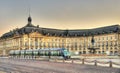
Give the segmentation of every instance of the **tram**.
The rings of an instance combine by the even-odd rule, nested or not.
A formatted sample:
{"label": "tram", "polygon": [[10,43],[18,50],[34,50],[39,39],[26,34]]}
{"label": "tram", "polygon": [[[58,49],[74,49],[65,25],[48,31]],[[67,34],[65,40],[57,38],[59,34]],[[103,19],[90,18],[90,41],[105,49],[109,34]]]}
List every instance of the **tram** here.
{"label": "tram", "polygon": [[71,55],[70,54],[70,53],[67,49],[63,48],[47,48],[43,49],[37,49],[23,50],[11,50],[9,53],[10,56],[13,57],[38,57],[51,58],[56,57],[59,58],[57,57],[65,59],[69,59]]}

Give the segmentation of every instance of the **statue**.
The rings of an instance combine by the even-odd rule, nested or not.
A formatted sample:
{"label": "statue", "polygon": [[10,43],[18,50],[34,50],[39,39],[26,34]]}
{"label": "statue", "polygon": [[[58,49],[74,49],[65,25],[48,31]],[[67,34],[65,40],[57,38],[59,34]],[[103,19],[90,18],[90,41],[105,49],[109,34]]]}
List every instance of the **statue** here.
{"label": "statue", "polygon": [[99,49],[94,47],[95,39],[94,41],[94,36],[92,36],[91,43],[92,43],[92,47],[88,48],[90,51],[90,53],[95,54],[96,53],[96,49]]}

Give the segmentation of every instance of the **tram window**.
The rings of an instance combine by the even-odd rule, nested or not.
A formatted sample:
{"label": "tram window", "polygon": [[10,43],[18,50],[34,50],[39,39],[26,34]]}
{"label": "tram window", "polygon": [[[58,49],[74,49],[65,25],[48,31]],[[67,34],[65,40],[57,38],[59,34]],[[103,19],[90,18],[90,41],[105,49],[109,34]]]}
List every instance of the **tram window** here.
{"label": "tram window", "polygon": [[54,51],[52,51],[52,55],[54,56]]}
{"label": "tram window", "polygon": [[58,51],[58,56],[61,56],[60,51]]}
{"label": "tram window", "polygon": [[41,56],[43,56],[43,52],[41,50]]}
{"label": "tram window", "polygon": [[48,56],[48,51],[46,51],[46,56]]}
{"label": "tram window", "polygon": [[58,51],[58,56],[60,56],[60,51]]}
{"label": "tram window", "polygon": [[39,54],[40,52],[40,56],[42,56],[42,52],[40,50]]}
{"label": "tram window", "polygon": [[58,51],[56,51],[56,56],[58,56]]}
{"label": "tram window", "polygon": [[51,55],[53,56],[53,51],[51,51]]}
{"label": "tram window", "polygon": [[57,51],[57,56],[59,56],[59,51]]}
{"label": "tram window", "polygon": [[45,56],[47,56],[46,50],[45,52]]}
{"label": "tram window", "polygon": [[43,56],[45,56],[45,51],[43,51]]}
{"label": "tram window", "polygon": [[55,56],[55,51],[53,51],[53,56]]}
{"label": "tram window", "polygon": [[41,55],[41,51],[39,51],[40,57]]}
{"label": "tram window", "polygon": [[40,52],[38,50],[38,56],[40,56]]}
{"label": "tram window", "polygon": [[55,56],[57,56],[57,52],[55,50]]}
{"label": "tram window", "polygon": [[46,56],[48,56],[48,51],[46,51]]}
{"label": "tram window", "polygon": [[61,50],[60,52],[60,56],[63,56],[63,52]]}
{"label": "tram window", "polygon": [[53,56],[57,56],[57,51],[53,51]]}
{"label": "tram window", "polygon": [[43,51],[41,51],[41,55],[43,56]]}
{"label": "tram window", "polygon": [[55,53],[55,56],[58,56],[58,51],[55,51],[56,55]]}

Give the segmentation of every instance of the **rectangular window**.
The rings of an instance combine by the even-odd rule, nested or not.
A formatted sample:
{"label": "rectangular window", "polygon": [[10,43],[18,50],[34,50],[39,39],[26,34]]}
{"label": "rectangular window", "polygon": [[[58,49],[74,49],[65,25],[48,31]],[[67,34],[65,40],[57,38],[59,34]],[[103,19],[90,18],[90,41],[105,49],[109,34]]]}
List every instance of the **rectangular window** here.
{"label": "rectangular window", "polygon": [[86,51],[83,51],[83,54],[86,54]]}
{"label": "rectangular window", "polygon": [[111,35],[111,39],[112,41],[112,37]]}
{"label": "rectangular window", "polygon": [[104,41],[104,36],[103,39]]}

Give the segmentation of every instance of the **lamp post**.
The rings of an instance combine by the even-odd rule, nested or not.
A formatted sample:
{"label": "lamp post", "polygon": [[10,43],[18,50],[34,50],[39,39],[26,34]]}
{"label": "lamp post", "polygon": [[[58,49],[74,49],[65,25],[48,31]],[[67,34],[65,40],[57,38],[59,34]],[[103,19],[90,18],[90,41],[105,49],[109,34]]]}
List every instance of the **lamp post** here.
{"label": "lamp post", "polygon": [[94,47],[95,39],[94,41],[94,37],[93,35],[91,41],[92,45],[92,49],[90,50],[92,50],[92,54],[95,54],[96,50]]}

